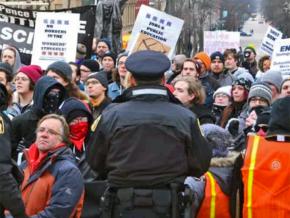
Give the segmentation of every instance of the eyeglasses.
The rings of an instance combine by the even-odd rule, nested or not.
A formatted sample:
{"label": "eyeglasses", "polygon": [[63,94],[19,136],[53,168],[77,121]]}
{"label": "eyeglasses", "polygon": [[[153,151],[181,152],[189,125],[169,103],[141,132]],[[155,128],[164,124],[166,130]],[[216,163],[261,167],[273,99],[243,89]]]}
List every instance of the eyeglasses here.
{"label": "eyeglasses", "polygon": [[89,73],[92,71],[80,68],[81,73],[82,72]]}
{"label": "eyeglasses", "polygon": [[220,94],[216,94],[215,98],[216,97],[217,98],[223,98],[230,97],[228,95],[221,93]]}
{"label": "eyeglasses", "polygon": [[122,65],[126,63],[122,61],[120,61],[119,60],[118,65]]}
{"label": "eyeglasses", "polygon": [[42,133],[46,132],[50,135],[53,136],[54,135],[58,135],[62,136],[63,135],[54,130],[49,128],[43,127],[39,127],[36,129],[36,133]]}
{"label": "eyeglasses", "polygon": [[265,125],[261,126],[258,125],[254,126],[254,128],[255,132],[259,132],[261,129],[265,132],[269,131],[268,130],[268,125]]}
{"label": "eyeglasses", "polygon": [[24,82],[25,82],[29,80],[29,78],[23,77],[16,77],[15,76],[14,81],[20,81],[20,80]]}

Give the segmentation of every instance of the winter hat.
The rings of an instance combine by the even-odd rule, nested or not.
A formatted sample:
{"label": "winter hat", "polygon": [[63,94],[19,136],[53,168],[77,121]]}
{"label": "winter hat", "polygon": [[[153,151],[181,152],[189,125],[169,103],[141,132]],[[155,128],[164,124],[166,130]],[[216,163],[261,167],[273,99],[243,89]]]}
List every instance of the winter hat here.
{"label": "winter hat", "polygon": [[269,126],[266,137],[270,137],[278,135],[285,135],[290,136],[290,127],[289,122],[290,124],[290,115],[289,111],[290,103],[290,96],[288,96],[278,99],[273,103],[271,113],[269,124]]}
{"label": "winter hat", "polygon": [[197,53],[194,57],[194,59],[198,59],[202,61],[205,66],[207,70],[210,70],[211,59],[210,58],[207,54],[208,53],[202,52]]}
{"label": "winter hat", "polygon": [[268,105],[271,105],[272,99],[272,93],[271,89],[267,83],[259,82],[257,83],[255,83],[251,86],[248,97],[248,104],[251,99],[251,98],[256,97],[260,97],[264,99],[268,102]]}
{"label": "winter hat", "polygon": [[245,47],[244,51],[249,50],[251,50],[256,56],[256,51],[254,47],[250,45],[246,47]]}
{"label": "winter hat", "polygon": [[3,71],[7,74],[12,76],[13,72],[13,70],[10,64],[9,64],[5,62],[0,62],[0,71]]}
{"label": "winter hat", "polygon": [[230,147],[231,146],[232,138],[229,132],[223,128],[217,125],[213,124],[202,124],[201,127],[203,131],[204,135],[211,145],[213,150],[212,151],[212,157],[226,157],[228,154],[228,147]]}
{"label": "winter hat", "polygon": [[110,40],[106,38],[103,38],[99,40],[98,41],[97,45],[99,42],[104,42],[106,45],[107,43],[107,45],[110,51],[111,49],[111,45]]}
{"label": "winter hat", "polygon": [[51,70],[58,74],[62,77],[68,80],[69,81],[71,81],[72,77],[72,70],[69,64],[63,61],[57,61],[55,62],[54,62],[47,67],[47,73],[50,69]]}
{"label": "winter hat", "polygon": [[222,53],[218,51],[217,51],[213,53],[212,53],[210,57],[211,61],[212,61],[216,59],[220,59],[224,64],[224,57]]}
{"label": "winter hat", "polygon": [[108,89],[108,80],[105,72],[101,71],[102,72],[97,72],[89,74],[88,79],[87,77],[87,81],[89,79],[93,79],[91,78],[98,80],[102,85],[104,87],[107,89]]}
{"label": "winter hat", "polygon": [[280,90],[283,79],[280,71],[273,70],[269,69],[271,70],[266,71],[261,78],[261,82],[264,82],[275,86],[278,91],[280,92]]}
{"label": "winter hat", "polygon": [[92,71],[90,72],[95,72],[99,71],[99,63],[97,61],[89,59],[86,59],[81,62],[80,66],[82,65],[90,69]]}
{"label": "winter hat", "polygon": [[114,62],[114,66],[116,63],[116,58],[115,54],[110,51],[108,51],[103,55],[102,60],[106,57],[111,57]]}
{"label": "winter hat", "polygon": [[213,97],[214,99],[217,94],[222,94],[220,93],[225,94],[230,97],[231,97],[231,92],[232,86],[223,86],[219,88],[214,92]]}
{"label": "winter hat", "polygon": [[177,54],[179,55],[175,55],[173,59],[173,61],[174,61],[176,65],[182,65],[186,59],[186,56],[183,54]]}
{"label": "winter hat", "polygon": [[85,45],[81,43],[78,43],[77,45],[77,49],[76,58],[79,59],[84,59],[86,57],[87,49]]}
{"label": "winter hat", "polygon": [[18,70],[18,74],[19,72],[23,73],[31,79],[34,84],[39,80],[42,75],[37,71],[36,71],[34,67],[28,66],[24,66],[22,67]]}
{"label": "winter hat", "polygon": [[287,77],[284,77],[281,84],[280,89],[281,90],[283,85],[285,82],[290,80],[290,76],[285,76]]}
{"label": "winter hat", "polygon": [[40,66],[38,65],[28,65],[35,70],[41,75],[45,74],[44,73],[44,72]]}
{"label": "winter hat", "polygon": [[247,79],[248,78],[246,78],[240,77],[242,78],[238,78],[233,81],[232,86],[236,85],[240,85],[242,86],[248,91],[250,90],[252,83],[252,81]]}

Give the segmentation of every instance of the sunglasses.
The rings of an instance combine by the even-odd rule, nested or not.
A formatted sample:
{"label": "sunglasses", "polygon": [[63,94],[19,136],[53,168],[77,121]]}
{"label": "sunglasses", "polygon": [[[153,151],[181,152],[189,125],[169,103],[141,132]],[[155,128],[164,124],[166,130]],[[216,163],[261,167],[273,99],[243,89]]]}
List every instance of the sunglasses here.
{"label": "sunglasses", "polygon": [[257,126],[257,124],[254,128],[256,133],[257,132],[259,132],[262,128],[263,132],[267,132],[268,130],[268,126],[263,125],[265,126]]}

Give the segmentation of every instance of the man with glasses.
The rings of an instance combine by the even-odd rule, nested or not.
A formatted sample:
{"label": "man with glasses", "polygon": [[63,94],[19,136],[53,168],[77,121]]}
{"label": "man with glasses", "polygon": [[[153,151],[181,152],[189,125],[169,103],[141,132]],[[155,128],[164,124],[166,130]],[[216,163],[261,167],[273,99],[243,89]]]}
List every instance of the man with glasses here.
{"label": "man with glasses", "polygon": [[35,217],[61,217],[65,218],[74,217],[80,217],[83,204],[83,194],[84,190],[82,176],[76,164],[72,152],[68,146],[69,128],[64,118],[61,116],[54,114],[50,114],[43,117],[38,123],[36,131],[36,140],[25,152],[26,161],[23,163],[24,179],[21,186],[22,196],[24,202],[27,215]]}

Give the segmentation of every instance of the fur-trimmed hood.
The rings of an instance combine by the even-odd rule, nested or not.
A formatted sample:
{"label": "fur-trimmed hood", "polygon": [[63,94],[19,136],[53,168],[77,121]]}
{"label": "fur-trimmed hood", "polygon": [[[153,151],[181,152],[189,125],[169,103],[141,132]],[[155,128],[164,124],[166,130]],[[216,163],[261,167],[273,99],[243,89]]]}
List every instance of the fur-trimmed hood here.
{"label": "fur-trimmed hood", "polygon": [[236,159],[240,154],[239,152],[231,151],[230,151],[226,157],[214,157],[211,159],[210,166],[213,167],[229,167],[233,166]]}

